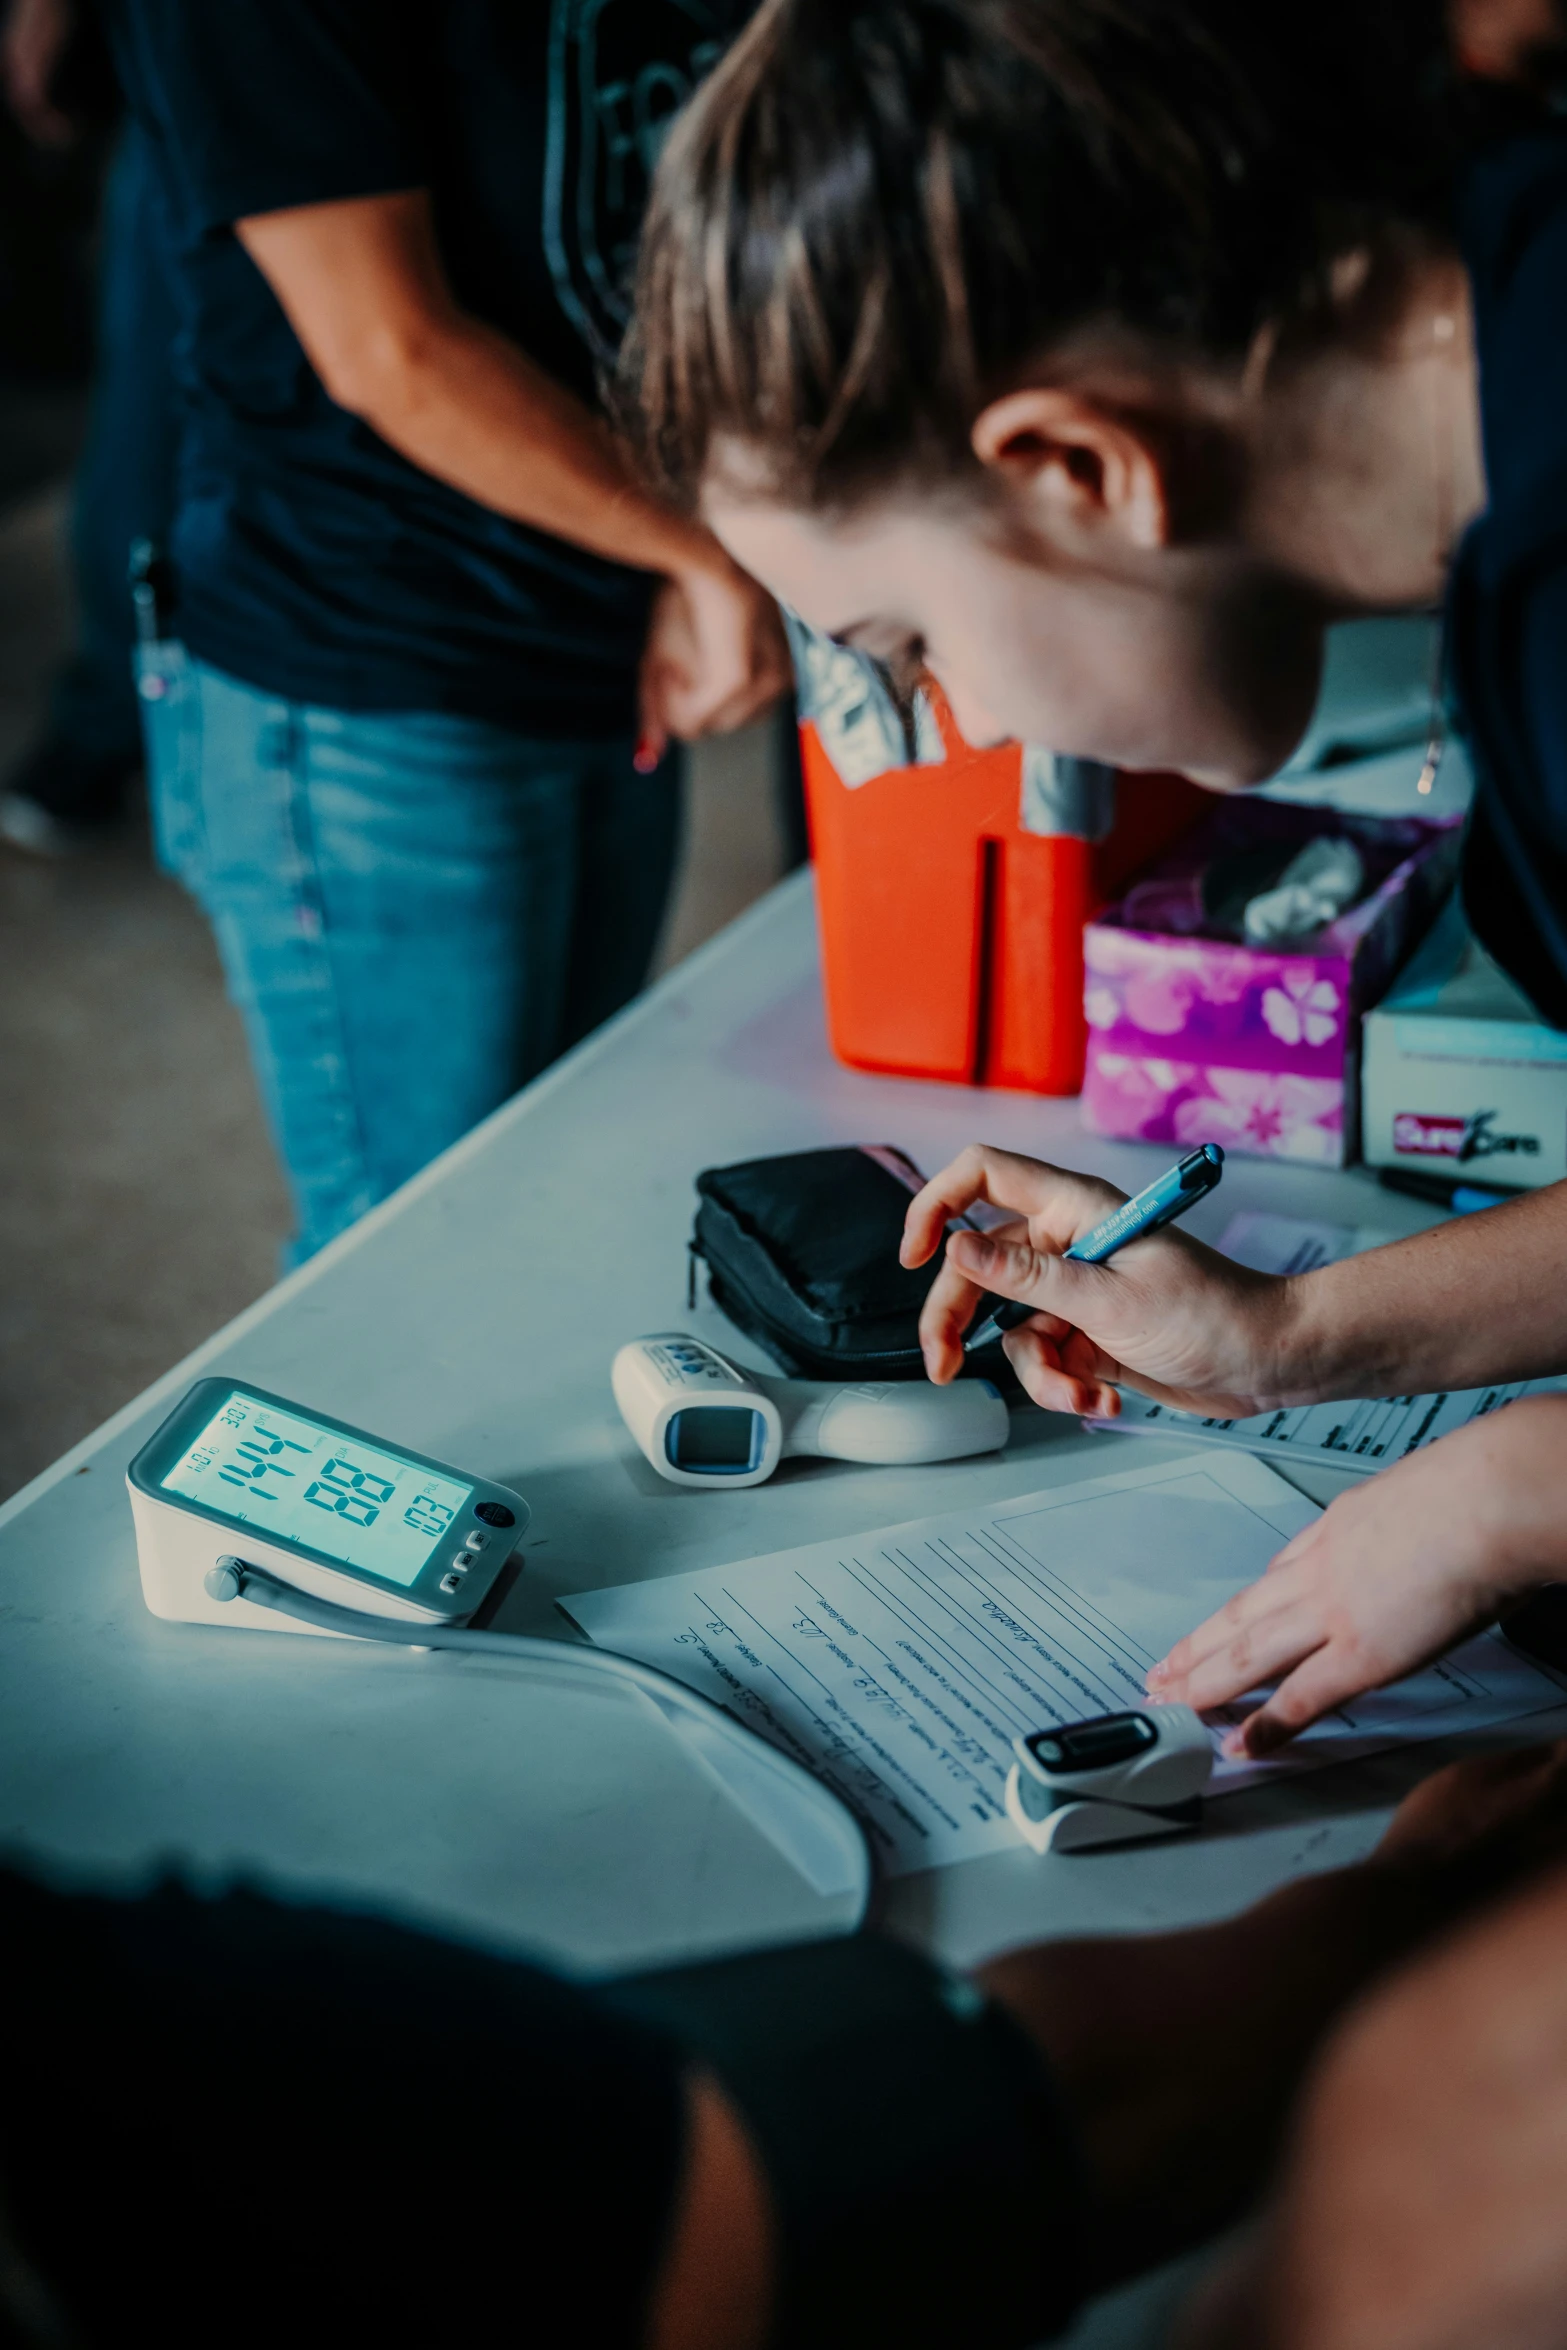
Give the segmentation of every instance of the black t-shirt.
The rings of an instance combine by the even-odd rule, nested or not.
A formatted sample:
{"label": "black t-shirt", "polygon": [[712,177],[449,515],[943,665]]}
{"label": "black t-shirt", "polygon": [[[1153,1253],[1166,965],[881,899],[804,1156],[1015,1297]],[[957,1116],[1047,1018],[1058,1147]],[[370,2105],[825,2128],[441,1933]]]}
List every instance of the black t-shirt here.
{"label": "black t-shirt", "polygon": [[1477,793],[1465,851],[1462,893],[1471,924],[1486,947],[1554,1026],[1567,1029],[1567,126],[1554,124],[1484,149],[1467,172],[1459,210],[1460,237],[1473,291],[1488,505],[1463,542],[1448,599],[1448,644],[1452,682],[1477,773]]}
{"label": "black t-shirt", "polygon": [[350,710],[436,709],[475,713],[540,734],[603,737],[629,729],[652,580],[496,514],[414,467],[326,396],[272,292],[231,231],[235,219],[315,203],[428,187],[444,263],[459,300],[587,400],[626,320],[628,280],[651,167],[667,121],[749,11],[750,0],[104,0],[126,95],[152,141],[160,210],[182,317],[177,352],[184,436],[172,548],[180,585],[179,631],[195,654],[269,692]]}

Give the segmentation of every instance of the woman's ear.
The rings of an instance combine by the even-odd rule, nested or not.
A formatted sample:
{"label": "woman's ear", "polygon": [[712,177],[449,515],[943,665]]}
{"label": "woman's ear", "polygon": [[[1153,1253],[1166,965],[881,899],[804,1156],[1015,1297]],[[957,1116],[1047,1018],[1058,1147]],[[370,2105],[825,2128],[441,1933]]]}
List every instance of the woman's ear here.
{"label": "woman's ear", "polygon": [[1037,526],[1053,541],[1090,541],[1108,532],[1130,547],[1148,551],[1168,544],[1170,533],[1169,503],[1162,459],[1152,439],[1134,423],[1067,389],[1035,387],[1005,394],[986,406],[972,427],[971,444],[977,458],[1031,514]]}

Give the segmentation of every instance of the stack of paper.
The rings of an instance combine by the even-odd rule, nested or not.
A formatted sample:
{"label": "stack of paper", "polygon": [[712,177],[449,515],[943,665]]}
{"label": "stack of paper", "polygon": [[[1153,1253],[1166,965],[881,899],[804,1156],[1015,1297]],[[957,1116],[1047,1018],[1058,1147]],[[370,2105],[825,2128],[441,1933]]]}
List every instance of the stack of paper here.
{"label": "stack of paper", "polygon": [[[885,1867],[895,1873],[974,1857],[1016,1841],[1001,1804],[1015,1734],[1144,1703],[1144,1675],[1176,1640],[1264,1570],[1276,1550],[1317,1515],[1315,1507],[1255,1457],[1216,1453],[1034,1494],[987,1511],[956,1512],[722,1567],[582,1595],[560,1603],[593,1639],[671,1672],[818,1772],[861,1816]],[[1277,1764],[1216,1763],[1215,1793],[1276,1773],[1362,1755],[1400,1740],[1486,1726],[1560,1702],[1556,1683],[1490,1634],[1422,1674],[1331,1716]]]}

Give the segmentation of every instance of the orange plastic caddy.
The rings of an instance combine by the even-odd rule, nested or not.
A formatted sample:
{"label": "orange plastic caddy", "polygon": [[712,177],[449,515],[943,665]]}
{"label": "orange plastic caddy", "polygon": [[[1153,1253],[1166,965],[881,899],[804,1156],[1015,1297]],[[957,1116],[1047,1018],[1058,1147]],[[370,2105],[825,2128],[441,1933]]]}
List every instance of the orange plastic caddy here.
{"label": "orange plastic caddy", "polygon": [[1080,1090],[1085,1056],[1083,924],[1121,893],[1130,876],[1178,837],[1212,800],[1184,778],[1118,775],[1016,744],[978,752],[965,743],[937,696],[924,697],[907,729],[867,663],[801,630],[793,630],[800,687],[802,759],[820,915],[829,1034],[835,1055],[852,1066],[878,1072],[1063,1095]]}

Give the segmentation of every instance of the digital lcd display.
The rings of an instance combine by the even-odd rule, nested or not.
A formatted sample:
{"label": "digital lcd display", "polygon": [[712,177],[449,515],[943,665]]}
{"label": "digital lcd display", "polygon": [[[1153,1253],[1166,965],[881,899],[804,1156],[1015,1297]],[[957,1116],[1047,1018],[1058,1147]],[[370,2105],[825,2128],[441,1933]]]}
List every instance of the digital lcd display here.
{"label": "digital lcd display", "polygon": [[1105,1768],[1132,1759],[1157,1743],[1157,1731],[1145,1716],[1123,1712],[1033,1735],[1028,1741],[1031,1752],[1048,1771],[1066,1771]]}
{"label": "digital lcd display", "polygon": [[207,1505],[285,1542],[293,1541],[406,1588],[411,1585],[475,1489],[411,1460],[235,1389],[229,1393],[197,1438],[160,1480],[163,1490]]}
{"label": "digital lcd display", "polygon": [[759,1416],[748,1407],[705,1406],[681,1410],[669,1424],[668,1455],[673,1465],[688,1471],[735,1472],[748,1470],[760,1453],[756,1450]]}

